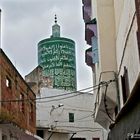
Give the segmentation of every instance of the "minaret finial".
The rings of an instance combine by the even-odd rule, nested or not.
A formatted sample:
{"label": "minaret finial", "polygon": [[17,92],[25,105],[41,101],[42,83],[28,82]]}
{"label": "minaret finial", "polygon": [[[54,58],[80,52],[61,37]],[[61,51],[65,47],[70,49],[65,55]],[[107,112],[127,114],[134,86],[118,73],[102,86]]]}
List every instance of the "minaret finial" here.
{"label": "minaret finial", "polygon": [[55,23],[57,23],[57,17],[55,13]]}
{"label": "minaret finial", "polygon": [[55,21],[55,23],[52,27],[52,36],[55,37],[60,37],[60,27],[57,23],[57,17],[55,13],[54,23]]}

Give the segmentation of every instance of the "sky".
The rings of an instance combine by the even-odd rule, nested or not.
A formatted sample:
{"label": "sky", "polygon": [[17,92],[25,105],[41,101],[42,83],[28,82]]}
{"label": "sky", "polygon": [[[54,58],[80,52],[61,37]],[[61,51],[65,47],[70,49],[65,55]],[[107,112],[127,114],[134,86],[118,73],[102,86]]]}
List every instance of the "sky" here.
{"label": "sky", "polygon": [[93,85],[92,78],[92,69],[85,64],[85,50],[89,48],[85,41],[84,30],[84,23],[82,15],[82,0],[0,0],[0,8],[2,9],[1,18],[1,26],[2,34],[1,40],[2,44],[1,47],[12,62],[19,72],[23,77],[33,70],[37,65],[38,61],[37,50],[37,45],[40,40],[51,37],[51,29],[54,22],[54,15],[57,14],[58,23],[61,27],[61,37],[69,38],[75,41],[76,45],[76,51],[77,85],[77,90],[83,89],[89,87]]}

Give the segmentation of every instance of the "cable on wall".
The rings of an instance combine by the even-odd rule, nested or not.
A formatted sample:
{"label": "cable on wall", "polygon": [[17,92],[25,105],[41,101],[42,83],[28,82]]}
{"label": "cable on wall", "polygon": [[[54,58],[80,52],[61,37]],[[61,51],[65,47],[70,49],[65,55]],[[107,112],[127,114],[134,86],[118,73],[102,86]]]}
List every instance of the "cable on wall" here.
{"label": "cable on wall", "polygon": [[[70,95],[72,96],[70,96],[57,99],[48,100],[44,101],[38,101],[38,103],[48,102],[61,100],[73,97],[84,94],[88,95],[92,95],[94,94],[84,92],[80,92],[87,89],[93,88],[93,91],[98,89],[99,85],[101,87],[105,86],[105,82],[102,82],[101,84],[93,86],[94,87],[89,87],[81,90],[68,93],[54,96],[44,97],[33,99],[23,99],[9,100],[0,100],[0,102],[4,103],[7,102],[20,102],[27,101],[27,102],[39,100],[49,98],[55,98],[61,96]],[[72,95],[70,94],[72,93],[76,93],[76,95]],[[114,80],[110,80],[108,81],[112,81]]]}
{"label": "cable on wall", "polygon": [[113,120],[113,119],[110,115],[108,111],[106,101],[106,97],[107,93],[108,83],[106,83],[104,96],[104,105],[107,116],[109,117],[111,121],[115,122],[115,120]]}

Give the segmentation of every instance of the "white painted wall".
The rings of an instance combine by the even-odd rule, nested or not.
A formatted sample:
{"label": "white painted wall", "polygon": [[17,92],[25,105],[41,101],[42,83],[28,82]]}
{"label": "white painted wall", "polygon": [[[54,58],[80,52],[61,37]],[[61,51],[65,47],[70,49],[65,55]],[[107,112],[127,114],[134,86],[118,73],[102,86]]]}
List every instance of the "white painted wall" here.
{"label": "white painted wall", "polygon": [[[133,89],[139,75],[139,70],[140,66],[139,61],[138,47],[137,42],[137,21],[135,11],[136,13],[135,5],[135,1],[129,0],[123,0],[123,3],[115,3],[115,13],[116,17],[120,17],[119,23],[116,19],[116,24],[118,24],[118,27],[116,39],[116,46],[117,62],[117,66],[118,72],[120,68],[119,79],[120,94],[121,100],[120,98],[121,103],[121,107],[123,107],[122,93],[122,89],[121,85],[120,76],[123,75],[124,71],[124,67],[125,65],[128,70],[128,75],[129,81],[130,93],[131,93]],[[121,11],[121,15],[120,12],[118,14],[118,7],[122,7]],[[124,50],[124,55],[123,53]],[[121,62],[122,60],[122,64]]]}
{"label": "white painted wall", "polygon": [[[72,134],[72,132],[76,132],[77,134],[73,136],[76,137],[86,138],[86,140],[90,140],[94,137],[100,137],[101,140],[103,140],[103,138],[106,134],[101,126],[94,122],[93,116],[94,102],[94,96],[93,94],[89,94],[87,93],[78,95],[78,94],[79,93],[71,93],[69,96],[71,96],[72,95],[76,95],[78,96],[74,96],[74,97],[56,101],[51,101],[49,100],[59,99],[57,98],[50,98],[37,100],[37,127],[45,127],[43,128],[53,127],[55,132],[56,131],[63,132],[59,134],[57,132],[57,139],[56,138],[56,133],[52,135],[53,140],[61,139],[59,139],[58,135],[61,135],[63,138],[65,135],[66,139],[68,139]],[[64,94],[66,91],[54,89],[43,88],[42,87],[40,96],[41,98]],[[69,120],[69,113],[74,113],[74,123],[70,123]],[[63,134],[64,136],[62,136],[62,133],[66,133],[67,132],[71,133],[69,134],[71,135]],[[65,95],[66,96],[61,96],[58,98],[62,98],[69,97]],[[65,105],[61,107],[57,106],[61,104]],[[46,135],[46,140],[48,136],[49,135]],[[52,109],[52,106],[54,106],[54,109]],[[40,103],[42,102],[40,101],[46,101],[44,102]]]}

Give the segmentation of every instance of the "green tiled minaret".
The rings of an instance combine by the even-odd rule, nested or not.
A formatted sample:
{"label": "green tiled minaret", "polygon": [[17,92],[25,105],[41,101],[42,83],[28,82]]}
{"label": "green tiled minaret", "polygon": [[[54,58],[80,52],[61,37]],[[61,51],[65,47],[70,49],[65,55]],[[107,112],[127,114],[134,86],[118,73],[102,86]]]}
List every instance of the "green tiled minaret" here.
{"label": "green tiled minaret", "polygon": [[52,79],[52,84],[53,88],[74,91],[76,90],[76,68],[75,49],[75,42],[72,40],[67,38],[61,37],[60,36],[60,27],[57,23],[57,18],[55,14],[55,23],[52,27],[52,33],[51,37],[40,41],[38,44],[38,63],[43,69],[43,74],[51,79]]}

